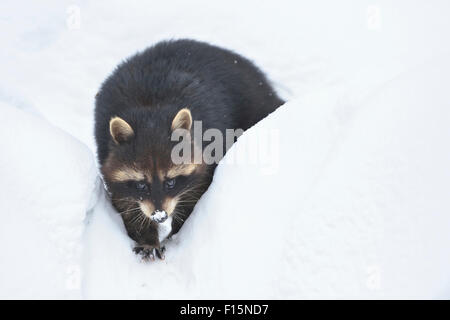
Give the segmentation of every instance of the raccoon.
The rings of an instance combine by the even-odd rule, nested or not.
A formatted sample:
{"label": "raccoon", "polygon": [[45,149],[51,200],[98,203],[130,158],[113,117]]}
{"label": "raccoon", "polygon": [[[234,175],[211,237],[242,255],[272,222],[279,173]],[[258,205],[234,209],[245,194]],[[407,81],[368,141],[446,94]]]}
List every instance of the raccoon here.
{"label": "raccoon", "polygon": [[[129,237],[135,241],[135,252],[149,259],[164,258],[164,242],[178,232],[191,213],[196,203],[211,183],[216,164],[208,164],[204,161],[178,164],[172,160],[171,152],[177,142],[170,139],[174,130],[181,129],[191,132],[194,121],[201,121],[203,131],[214,127],[224,134],[226,129],[248,129],[284,103],[279,97],[263,74],[253,63],[236,53],[202,42],[187,39],[160,42],[122,62],[103,83],[95,99],[95,133],[98,159],[102,175],[113,205],[121,216]],[[193,148],[200,147],[190,137]]]}

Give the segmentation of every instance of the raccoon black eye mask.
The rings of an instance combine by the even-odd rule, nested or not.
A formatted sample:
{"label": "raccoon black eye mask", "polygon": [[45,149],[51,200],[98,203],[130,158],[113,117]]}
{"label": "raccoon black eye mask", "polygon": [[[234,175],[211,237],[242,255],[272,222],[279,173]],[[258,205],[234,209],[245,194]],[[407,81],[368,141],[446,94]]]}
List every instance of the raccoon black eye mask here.
{"label": "raccoon black eye mask", "polygon": [[[247,129],[283,104],[262,72],[250,61],[234,52],[204,43],[191,40],[178,40],[161,42],[135,55],[121,63],[103,83],[96,97],[95,106],[95,134],[99,164],[112,203],[122,218],[128,234],[136,243],[134,251],[146,259],[164,258],[164,244],[170,236],[178,232],[191,213],[196,203],[209,186],[217,163],[210,164],[203,159],[179,163],[173,160],[172,152],[177,142],[170,138],[178,130],[184,130],[189,135],[196,123],[201,123],[202,132],[211,129],[218,129],[225,138],[227,129]],[[204,149],[208,142],[188,140],[188,147]]]}

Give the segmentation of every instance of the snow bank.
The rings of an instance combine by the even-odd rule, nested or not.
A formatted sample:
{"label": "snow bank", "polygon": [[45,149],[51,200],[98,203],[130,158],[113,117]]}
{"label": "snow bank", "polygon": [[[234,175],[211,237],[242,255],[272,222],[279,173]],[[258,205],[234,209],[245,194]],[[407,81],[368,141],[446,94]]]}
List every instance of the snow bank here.
{"label": "snow bank", "polygon": [[0,189],[3,197],[0,203],[0,299],[20,298],[81,298],[81,242],[85,216],[96,184],[97,176],[92,154],[86,147],[70,136],[42,119],[2,103],[0,107],[3,121],[0,130],[2,155],[0,159]]}
{"label": "snow bank", "polygon": [[[279,151],[279,159],[272,158],[271,170],[267,172],[269,162],[230,164],[231,152],[218,167],[213,183],[176,239],[167,250],[166,260],[149,264],[141,263],[134,256],[121,226],[102,202],[90,225],[84,266],[87,274],[84,291],[88,298],[429,298],[444,297],[450,287],[450,221],[448,192],[450,188],[450,150],[447,146],[450,136],[448,124],[450,116],[446,85],[450,80],[450,65],[446,59],[406,72],[370,90],[350,87],[349,92],[328,88],[287,104],[244,134],[233,148],[237,155],[248,151],[247,147],[256,141],[259,150]],[[267,132],[277,132],[278,141],[264,139]]]}

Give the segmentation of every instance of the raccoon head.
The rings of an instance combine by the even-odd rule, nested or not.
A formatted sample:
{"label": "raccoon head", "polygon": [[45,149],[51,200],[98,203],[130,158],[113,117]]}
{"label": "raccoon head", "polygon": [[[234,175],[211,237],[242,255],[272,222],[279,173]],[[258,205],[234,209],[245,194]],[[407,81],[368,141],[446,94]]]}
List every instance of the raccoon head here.
{"label": "raccoon head", "polygon": [[[112,197],[112,201],[117,210],[121,214],[130,235],[137,233],[144,227],[164,222],[168,217],[184,220],[186,211],[193,207],[208,185],[208,177],[205,164],[196,164],[192,161],[188,163],[176,164],[171,159],[172,149],[178,141],[171,141],[172,132],[177,129],[183,129],[187,132],[191,131],[192,117],[189,109],[182,109],[174,116],[166,119],[156,116],[148,116],[148,112],[144,114],[136,114],[120,117],[113,117],[110,121],[110,129],[111,141],[108,156],[101,169],[106,185]],[[196,147],[192,141],[192,148]]]}

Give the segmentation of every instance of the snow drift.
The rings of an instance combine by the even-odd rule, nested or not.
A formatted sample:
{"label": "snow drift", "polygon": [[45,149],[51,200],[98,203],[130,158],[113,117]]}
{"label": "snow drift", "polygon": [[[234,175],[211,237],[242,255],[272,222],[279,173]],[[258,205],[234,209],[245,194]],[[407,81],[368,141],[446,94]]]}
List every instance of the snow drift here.
{"label": "snow drift", "polygon": [[[446,85],[450,79],[450,64],[441,61],[405,73],[353,101],[360,92],[327,94],[319,91],[299,101],[291,101],[244,134],[219,166],[213,183],[176,239],[168,248],[166,260],[149,265],[140,263],[133,256],[120,225],[112,223],[110,210],[102,210],[89,227],[89,239],[84,264],[88,276],[85,291],[88,298],[276,298],[443,298],[450,285],[449,227],[450,223],[448,191],[450,187],[450,150],[445,147],[450,138],[450,131],[447,125],[450,113],[446,99]],[[267,162],[228,164],[228,158],[248,151],[248,146],[257,141],[259,150],[271,150],[273,141],[262,139],[271,129],[279,133],[279,156],[276,171],[266,172]]]}
{"label": "snow drift", "polygon": [[2,119],[7,119],[0,128],[2,154],[0,163],[2,199],[0,203],[1,220],[0,229],[1,256],[0,261],[0,298],[40,299],[47,298],[81,298],[81,271],[80,267],[82,248],[81,244],[85,218],[97,180],[97,172],[92,154],[87,147],[60,129],[56,128],[40,117],[26,113],[16,108],[1,104]]}

